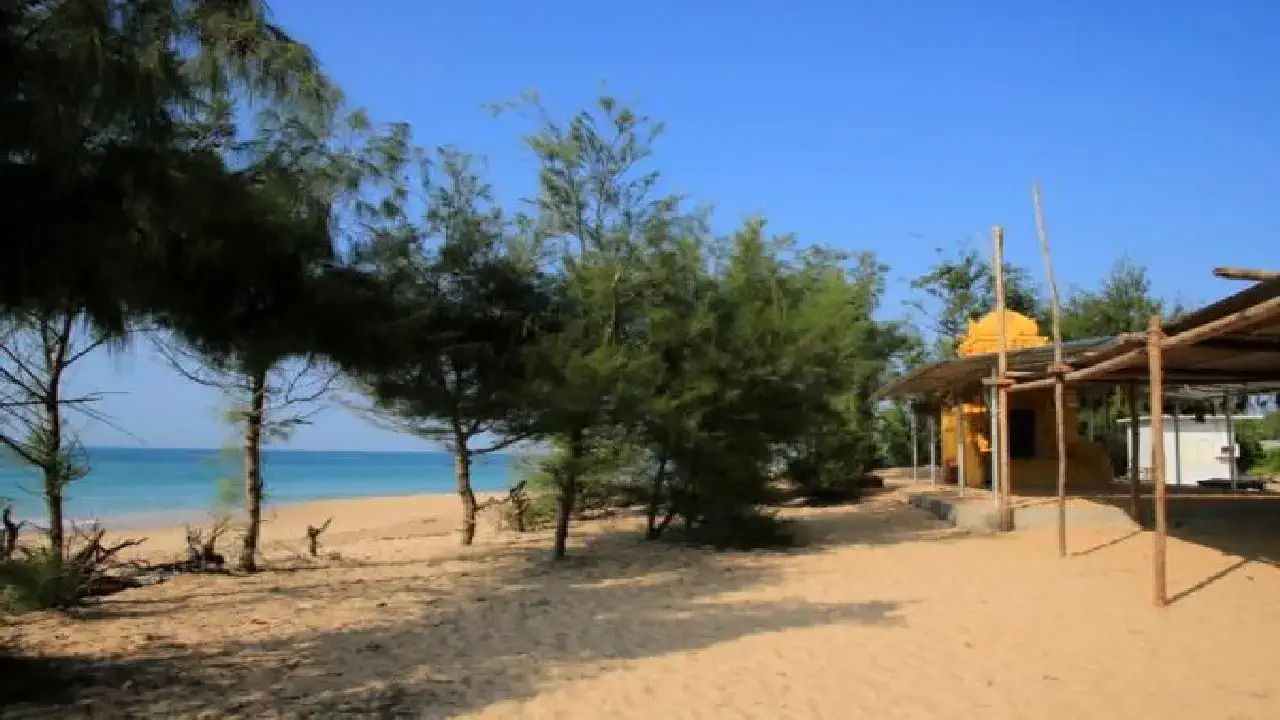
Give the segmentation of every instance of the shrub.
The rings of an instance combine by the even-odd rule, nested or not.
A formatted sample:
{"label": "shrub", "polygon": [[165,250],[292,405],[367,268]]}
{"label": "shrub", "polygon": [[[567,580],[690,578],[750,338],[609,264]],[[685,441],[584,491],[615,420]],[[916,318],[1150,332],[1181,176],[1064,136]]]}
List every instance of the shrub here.
{"label": "shrub", "polygon": [[133,577],[116,573],[122,566],[115,557],[123,550],[140,544],[144,540],[130,539],[107,547],[101,543],[106,532],[96,526],[87,531],[77,531],[72,540],[77,549],[63,558],[53,546],[20,549],[18,556],[0,564],[0,597],[6,610],[17,613],[43,609],[65,609],[76,605],[86,598],[114,593],[129,587],[137,587],[140,583]]}
{"label": "shrub", "polygon": [[795,547],[799,542],[792,522],[778,518],[776,513],[755,508],[735,508],[735,509],[708,517],[688,530],[676,535],[681,539],[700,545],[709,545],[720,551]]}
{"label": "shrub", "polygon": [[547,529],[553,525],[556,515],[556,504],[554,494],[542,493],[518,502],[507,501],[497,505],[496,524],[499,529],[508,531],[531,532]]}
{"label": "shrub", "polygon": [[1250,474],[1261,476],[1280,476],[1280,449],[1272,449],[1264,452],[1261,457],[1256,460],[1249,470]]}
{"label": "shrub", "polygon": [[4,607],[11,612],[20,613],[43,609],[64,609],[75,605],[84,597],[91,579],[87,569],[81,564],[64,560],[51,548],[42,547],[21,553],[19,557],[0,565],[0,590],[3,594]]}

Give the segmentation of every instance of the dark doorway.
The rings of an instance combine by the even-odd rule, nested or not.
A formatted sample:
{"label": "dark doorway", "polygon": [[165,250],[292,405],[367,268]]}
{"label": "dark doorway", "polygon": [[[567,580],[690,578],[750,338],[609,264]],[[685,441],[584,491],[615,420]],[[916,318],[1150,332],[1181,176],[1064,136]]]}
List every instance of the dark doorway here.
{"label": "dark doorway", "polygon": [[1027,459],[1035,457],[1035,411],[1030,409],[1011,409],[1009,421],[1010,457],[1014,459]]}

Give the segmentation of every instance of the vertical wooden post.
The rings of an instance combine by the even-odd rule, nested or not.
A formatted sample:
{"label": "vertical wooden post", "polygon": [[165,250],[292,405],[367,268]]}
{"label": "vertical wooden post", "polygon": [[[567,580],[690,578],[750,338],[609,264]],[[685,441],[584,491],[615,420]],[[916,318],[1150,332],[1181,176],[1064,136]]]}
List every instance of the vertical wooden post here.
{"label": "vertical wooden post", "polygon": [[964,497],[966,478],[965,445],[966,434],[964,424],[963,403],[958,396],[955,401],[954,414],[954,426],[957,475],[957,487],[959,495]]}
{"label": "vertical wooden post", "polygon": [[997,383],[999,439],[1000,492],[998,503],[998,523],[1002,531],[1012,530],[1009,501],[1011,489],[1009,434],[1009,400],[1007,369],[1007,319],[1005,313],[1005,292],[1003,266],[1004,233],[1002,227],[996,225],[992,230],[994,247],[993,268],[995,283],[995,296],[999,342],[997,361]]}
{"label": "vertical wooden post", "polygon": [[1067,557],[1066,534],[1066,496],[1067,452],[1065,438],[1065,371],[1062,354],[1061,320],[1059,296],[1054,274],[1038,183],[1032,183],[1032,193],[1038,234],[1050,290],[1052,319],[1052,332],[1054,352],[1054,402],[1057,452],[1057,499],[1058,511],[1057,524],[1059,557]]}
{"label": "vertical wooden post", "polygon": [[1140,464],[1139,460],[1140,446],[1140,434],[1139,421],[1137,413],[1136,386],[1130,382],[1126,388],[1126,393],[1128,412],[1130,419],[1130,441],[1131,449],[1129,455],[1129,479],[1131,487],[1131,514],[1135,522],[1142,524],[1139,510],[1140,488]]}
{"label": "vertical wooden post", "polygon": [[1152,481],[1154,485],[1154,522],[1155,528],[1153,554],[1153,601],[1158,608],[1167,605],[1167,577],[1166,554],[1167,519],[1163,425],[1163,387],[1162,342],[1164,337],[1159,314],[1151,316],[1148,337],[1148,352],[1150,387],[1151,453]]}

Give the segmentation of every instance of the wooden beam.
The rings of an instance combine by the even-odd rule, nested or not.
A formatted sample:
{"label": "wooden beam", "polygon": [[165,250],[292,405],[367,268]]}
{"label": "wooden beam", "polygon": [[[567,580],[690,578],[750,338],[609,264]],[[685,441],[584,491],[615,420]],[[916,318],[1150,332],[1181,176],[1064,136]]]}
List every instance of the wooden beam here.
{"label": "wooden beam", "polygon": [[[1166,369],[1164,375],[1166,384],[1175,385],[1215,386],[1228,385],[1280,385],[1280,371],[1248,371],[1181,370],[1182,369]],[[1142,385],[1148,384],[1148,373],[1133,371],[1113,374],[1097,382],[1124,383],[1132,382]]]}
{"label": "wooden beam", "polygon": [[1166,349],[1193,344],[1209,339],[1245,329],[1280,317],[1280,296],[1267,300],[1222,317],[1188,329],[1178,334],[1166,337],[1162,342],[1162,348]]}
{"label": "wooden beam", "polygon": [[[1200,343],[1215,337],[1244,330],[1280,318],[1280,297],[1275,297],[1214,320],[1188,329],[1179,334],[1162,337],[1162,349],[1170,349]],[[1126,351],[1099,363],[1072,371],[1066,375],[1066,382],[1080,382],[1108,374],[1116,370],[1139,366],[1142,359],[1147,353],[1147,347],[1143,346]],[[1018,384],[1012,388],[1013,392],[1053,386],[1055,380],[1051,376]]]}
{"label": "wooden beam", "polygon": [[1280,271],[1274,271],[1224,266],[1220,266],[1213,269],[1213,275],[1220,278],[1229,279],[1255,281],[1261,281],[1272,280],[1280,278]]}
{"label": "wooden beam", "polygon": [[1050,290],[1053,346],[1054,350],[1054,403],[1057,455],[1057,530],[1059,555],[1064,559],[1067,555],[1066,526],[1066,482],[1067,464],[1065,434],[1065,369],[1063,362],[1060,306],[1058,289],[1055,279],[1038,183],[1032,183],[1032,193],[1037,231]]}
{"label": "wooden beam", "polygon": [[1280,338],[1241,336],[1235,336],[1211,338],[1198,343],[1194,347],[1233,352],[1280,352]]}
{"label": "wooden beam", "polygon": [[1154,487],[1154,522],[1155,528],[1153,554],[1153,602],[1158,608],[1167,605],[1167,568],[1166,564],[1167,510],[1165,478],[1165,464],[1163,434],[1163,368],[1162,345],[1163,333],[1159,314],[1154,314],[1150,319],[1149,342],[1149,361],[1151,417],[1151,448],[1152,480]]}

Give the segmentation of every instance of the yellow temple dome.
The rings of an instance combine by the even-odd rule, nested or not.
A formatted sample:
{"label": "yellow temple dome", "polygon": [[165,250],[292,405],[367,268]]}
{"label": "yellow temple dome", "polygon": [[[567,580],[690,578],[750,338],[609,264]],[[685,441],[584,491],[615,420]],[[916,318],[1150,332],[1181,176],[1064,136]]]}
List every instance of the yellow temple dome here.
{"label": "yellow temple dome", "polygon": [[[967,331],[957,344],[957,355],[963,357],[997,352],[999,347],[999,315],[997,311],[993,311],[978,319],[969,321]],[[1037,323],[1032,318],[1005,308],[1004,312],[1007,349],[1017,349],[1043,346],[1049,344],[1049,339],[1041,335]]]}

